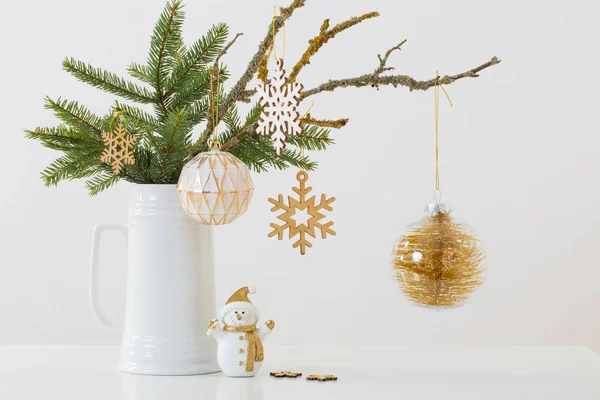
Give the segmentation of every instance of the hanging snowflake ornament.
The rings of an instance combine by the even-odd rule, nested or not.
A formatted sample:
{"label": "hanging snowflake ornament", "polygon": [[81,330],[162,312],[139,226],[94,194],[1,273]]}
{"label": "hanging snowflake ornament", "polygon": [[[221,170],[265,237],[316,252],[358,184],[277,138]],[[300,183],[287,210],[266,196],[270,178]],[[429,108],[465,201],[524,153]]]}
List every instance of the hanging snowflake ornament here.
{"label": "hanging snowflake ornament", "polygon": [[287,136],[301,135],[303,131],[300,114],[297,108],[301,100],[301,92],[303,89],[303,85],[297,82],[289,83],[283,68],[284,64],[283,59],[277,59],[277,65],[275,76],[269,84],[265,83],[256,89],[261,96],[260,103],[264,108],[259,121],[257,130],[257,134],[264,135],[271,135],[277,154],[281,155],[286,145]]}
{"label": "hanging snowflake ornament", "polygon": [[122,122],[118,122],[114,128],[109,132],[103,132],[101,135],[103,143],[106,147],[103,151],[100,157],[100,162],[107,163],[111,165],[114,174],[119,174],[123,168],[124,164],[129,164],[131,165],[135,163],[134,155],[132,151],[136,138],[134,135],[127,135],[125,126]]}
{"label": "hanging snowflake ornament", "polygon": [[273,212],[282,211],[284,212],[276,217],[285,223],[281,226],[271,222],[270,226],[274,229],[268,234],[268,238],[277,235],[277,240],[283,240],[284,235],[286,230],[289,230],[289,240],[299,235],[298,240],[293,243],[293,248],[299,247],[301,255],[305,255],[306,247],[312,247],[312,243],[307,239],[307,235],[316,238],[315,231],[319,229],[324,240],[328,234],[333,236],[337,233],[331,229],[334,223],[333,221],[325,222],[321,221],[327,217],[322,213],[323,210],[332,211],[331,203],[335,202],[335,197],[327,198],[326,194],[321,194],[319,203],[316,203],[316,195],[307,199],[307,195],[312,191],[312,187],[305,185],[308,179],[308,175],[306,171],[299,171],[296,177],[300,186],[291,188],[300,197],[296,200],[289,195],[287,205],[284,201],[284,196],[280,193],[277,199],[269,198],[269,202],[275,206],[270,210]]}

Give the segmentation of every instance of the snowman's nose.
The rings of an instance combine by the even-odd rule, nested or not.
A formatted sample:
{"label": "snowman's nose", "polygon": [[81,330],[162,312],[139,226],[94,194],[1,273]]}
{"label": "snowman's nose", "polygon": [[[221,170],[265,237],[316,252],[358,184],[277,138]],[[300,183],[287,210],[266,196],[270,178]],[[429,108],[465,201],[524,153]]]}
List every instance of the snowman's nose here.
{"label": "snowman's nose", "polygon": [[236,318],[237,320],[241,320],[242,318],[240,314],[236,314]]}

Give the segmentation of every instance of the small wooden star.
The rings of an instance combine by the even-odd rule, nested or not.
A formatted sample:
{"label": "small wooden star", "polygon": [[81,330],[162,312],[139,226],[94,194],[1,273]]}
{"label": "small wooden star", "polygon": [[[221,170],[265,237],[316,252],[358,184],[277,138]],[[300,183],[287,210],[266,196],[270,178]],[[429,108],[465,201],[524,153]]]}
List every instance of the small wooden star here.
{"label": "small wooden star", "polygon": [[316,374],[312,374],[308,376],[307,375],[306,380],[313,381],[318,381],[322,382],[329,381],[337,381],[339,377],[332,375],[328,374],[322,375]]}
{"label": "small wooden star", "polygon": [[270,375],[276,378],[296,378],[303,375],[302,374],[301,372],[300,372],[280,371],[282,372],[271,372]]}

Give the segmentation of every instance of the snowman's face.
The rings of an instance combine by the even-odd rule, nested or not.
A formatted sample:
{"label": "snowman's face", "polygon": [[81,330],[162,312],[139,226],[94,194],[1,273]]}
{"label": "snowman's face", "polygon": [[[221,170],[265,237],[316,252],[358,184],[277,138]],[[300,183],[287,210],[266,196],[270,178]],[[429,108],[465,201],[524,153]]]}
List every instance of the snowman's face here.
{"label": "snowman's face", "polygon": [[223,320],[224,324],[230,326],[249,326],[254,325],[258,322],[256,316],[250,308],[239,307],[229,311],[224,317]]}

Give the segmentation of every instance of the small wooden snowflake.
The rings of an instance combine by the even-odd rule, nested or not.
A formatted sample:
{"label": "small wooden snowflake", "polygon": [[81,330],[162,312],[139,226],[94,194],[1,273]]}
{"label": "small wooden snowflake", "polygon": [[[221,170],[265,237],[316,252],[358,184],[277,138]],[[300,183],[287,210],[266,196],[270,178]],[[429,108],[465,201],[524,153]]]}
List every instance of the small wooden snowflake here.
{"label": "small wooden snowflake", "polygon": [[[312,187],[307,187],[308,174],[304,171],[300,171],[296,176],[300,186],[291,188],[300,197],[296,200],[289,195],[287,205],[282,194],[277,195],[279,199],[269,198],[269,202],[274,205],[271,210],[272,212],[285,211],[276,217],[285,223],[281,226],[274,223],[269,224],[274,230],[267,235],[270,237],[277,235],[278,240],[283,240],[284,235],[286,230],[289,230],[289,238],[291,239],[299,234],[299,239],[293,244],[293,248],[299,247],[302,255],[305,255],[306,247],[312,247],[312,243],[307,239],[307,235],[316,238],[315,231],[319,229],[324,240],[328,235],[336,235],[335,231],[331,229],[334,223],[333,221],[323,223],[323,219],[327,217],[321,211],[332,211],[331,203],[335,202],[335,197],[327,198],[326,194],[321,194],[320,202],[316,204],[316,195],[307,199],[307,195],[312,191]],[[300,217],[304,216],[303,221]]]}
{"label": "small wooden snowflake", "polygon": [[282,371],[280,372],[272,372],[271,371],[270,376],[277,378],[296,378],[302,376],[301,372]]}
{"label": "small wooden snowflake", "polygon": [[134,164],[135,160],[133,152],[133,146],[136,140],[135,135],[126,135],[126,129],[123,123],[119,121],[111,132],[104,132],[101,134],[103,142],[106,147],[100,157],[100,161],[111,165],[114,174],[119,174],[125,164]]}
{"label": "small wooden snowflake", "polygon": [[281,155],[286,145],[287,136],[302,134],[303,130],[300,114],[297,108],[301,100],[301,92],[303,89],[303,85],[297,82],[289,83],[283,68],[284,64],[283,59],[277,59],[277,63],[276,74],[269,84],[265,83],[257,88],[258,93],[261,95],[260,102],[264,107],[256,132],[261,135],[271,135],[277,154]]}
{"label": "small wooden snowflake", "polygon": [[316,374],[312,374],[308,376],[307,375],[306,380],[313,381],[318,381],[322,382],[329,381],[337,381],[339,377],[332,375],[328,374],[322,375]]}

